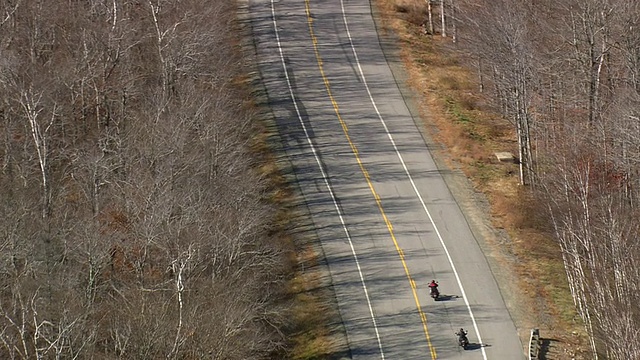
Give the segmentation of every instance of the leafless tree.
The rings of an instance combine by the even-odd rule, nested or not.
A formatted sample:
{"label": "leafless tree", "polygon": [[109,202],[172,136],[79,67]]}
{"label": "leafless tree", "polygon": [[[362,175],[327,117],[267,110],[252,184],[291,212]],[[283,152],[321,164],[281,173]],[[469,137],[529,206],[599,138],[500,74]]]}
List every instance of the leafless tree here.
{"label": "leafless tree", "polygon": [[514,124],[518,141],[521,183],[535,184],[533,151],[532,144],[532,128],[534,121],[534,113],[530,110],[537,84],[537,78],[526,8],[523,2],[509,3],[491,1],[484,3],[475,2],[464,7],[466,16],[464,22],[468,36],[464,40],[464,46],[478,57],[483,66],[480,70],[489,72],[486,77],[492,80],[495,97],[498,101],[499,108],[503,115]]}
{"label": "leafless tree", "polygon": [[638,267],[640,252],[637,245],[638,185],[640,126],[638,79],[638,24],[640,16],[637,2],[625,0],[579,1],[512,2],[457,2],[463,20],[459,22],[463,49],[471,52],[481,65],[482,79],[492,86],[496,106],[515,126],[523,169],[520,176],[529,184],[534,179],[549,209],[552,225],[561,248],[567,276],[576,307],[588,333],[594,358],[630,359],[639,357],[636,347],[624,345],[637,338],[638,308]]}
{"label": "leafless tree", "polygon": [[248,94],[238,86],[244,60],[237,46],[232,2],[99,0],[88,2],[0,2],[0,138],[0,213],[5,220],[0,227],[0,274],[0,358],[187,358],[258,359],[282,344],[278,329],[281,319],[275,301],[279,295],[285,261],[279,244],[270,234],[274,211],[265,200],[265,182],[255,172],[256,161],[249,149],[255,130],[255,119],[246,106]]}

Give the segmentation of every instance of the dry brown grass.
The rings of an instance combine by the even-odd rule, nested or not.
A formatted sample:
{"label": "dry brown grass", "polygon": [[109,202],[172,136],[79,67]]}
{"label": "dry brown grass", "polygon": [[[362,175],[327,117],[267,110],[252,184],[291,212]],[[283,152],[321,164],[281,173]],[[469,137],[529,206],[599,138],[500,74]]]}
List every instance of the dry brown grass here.
{"label": "dry brown grass", "polygon": [[[486,241],[498,255],[497,261],[503,270],[517,275],[515,282],[518,300],[513,304],[519,309],[511,309],[512,313],[523,314],[517,321],[521,327],[540,327],[544,337],[556,339],[562,343],[549,351],[548,358],[581,358],[580,348],[587,349],[567,284],[559,248],[546,231],[544,212],[519,184],[517,164],[499,164],[492,155],[497,151],[509,151],[517,155],[517,144],[512,126],[489,108],[481,93],[473,71],[465,67],[464,58],[458,56],[449,39],[438,36],[426,36],[414,19],[424,15],[424,0],[376,0],[384,31],[392,30],[400,45],[402,60],[408,73],[409,86],[421,96],[418,105],[428,133],[447,150],[442,154],[448,166],[461,169],[472,182],[476,190],[486,195],[491,209],[491,220],[494,227],[505,230],[509,235],[509,244]],[[522,329],[521,335],[529,330]]]}
{"label": "dry brown grass", "polygon": [[321,286],[323,273],[318,266],[317,250],[309,245],[302,248],[297,252],[296,261],[300,266],[294,277],[289,282],[290,293],[294,295],[294,305],[292,313],[294,327],[292,333],[292,349],[289,358],[295,360],[328,359],[337,351],[337,345],[334,340],[336,335],[331,331],[330,321],[338,316],[336,310],[328,299],[332,296],[328,288]]}

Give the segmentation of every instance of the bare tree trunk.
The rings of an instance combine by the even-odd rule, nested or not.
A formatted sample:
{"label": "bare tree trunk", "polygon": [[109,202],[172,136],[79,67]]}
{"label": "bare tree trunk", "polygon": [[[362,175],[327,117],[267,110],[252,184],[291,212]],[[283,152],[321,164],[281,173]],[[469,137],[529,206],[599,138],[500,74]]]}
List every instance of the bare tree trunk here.
{"label": "bare tree trunk", "polygon": [[455,0],[450,0],[451,13],[450,20],[451,18],[452,30],[452,39],[453,43],[457,43],[458,39],[458,35],[457,24],[458,21],[457,16],[457,4]]}
{"label": "bare tree trunk", "polygon": [[482,60],[479,56],[477,59],[477,71],[478,77],[479,91],[480,93],[484,93],[484,85],[485,87],[484,80],[484,74],[482,66],[483,66]]}
{"label": "bare tree trunk", "polygon": [[428,30],[430,35],[433,35],[434,33],[433,15],[432,0],[425,0],[427,4],[428,24]]}
{"label": "bare tree trunk", "polygon": [[445,0],[440,0],[441,20],[441,33],[442,37],[447,37],[446,32],[445,13]]}
{"label": "bare tree trunk", "polygon": [[[183,295],[185,290],[185,286],[183,277],[185,276],[185,268],[191,265],[189,263],[193,255],[191,245],[186,253],[186,258],[173,260],[171,265],[175,278],[175,282],[177,298],[178,312],[178,322],[176,326],[176,332],[175,337],[171,351],[168,357],[174,357],[178,354],[178,349],[181,343],[184,313],[184,302]],[[184,256],[184,253],[179,256]]]}
{"label": "bare tree trunk", "polygon": [[50,120],[44,125],[40,124],[39,116],[42,111],[40,101],[43,95],[36,95],[25,92],[22,96],[21,102],[31,130],[31,133],[37,153],[37,157],[40,169],[42,184],[42,218],[46,219],[50,213],[51,193],[49,177],[49,150],[48,141],[49,143],[48,133],[55,119],[56,114],[55,111],[56,109],[54,105]]}

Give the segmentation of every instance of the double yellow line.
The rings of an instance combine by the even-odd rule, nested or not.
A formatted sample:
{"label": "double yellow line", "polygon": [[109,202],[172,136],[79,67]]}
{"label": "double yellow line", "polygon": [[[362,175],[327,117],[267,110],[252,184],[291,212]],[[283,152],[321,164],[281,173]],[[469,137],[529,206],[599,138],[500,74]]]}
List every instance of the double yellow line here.
{"label": "double yellow line", "polygon": [[417,309],[421,319],[426,339],[430,350],[431,358],[436,360],[436,352],[429,335],[426,315],[422,310],[419,300],[415,282],[412,278],[404,257],[404,253],[399,245],[393,230],[393,227],[384,210],[380,198],[373,185],[370,177],[361,159],[357,148],[351,139],[348,132],[348,128],[340,113],[338,105],[333,96],[328,78],[325,74],[323,67],[323,62],[319,53],[318,46],[318,42],[313,29],[313,21],[310,9],[310,0],[305,0],[305,5],[308,25],[320,74],[323,80],[330,100],[333,106],[336,115],[340,123],[344,133],[362,173],[375,200],[402,263],[405,273],[410,284]]}

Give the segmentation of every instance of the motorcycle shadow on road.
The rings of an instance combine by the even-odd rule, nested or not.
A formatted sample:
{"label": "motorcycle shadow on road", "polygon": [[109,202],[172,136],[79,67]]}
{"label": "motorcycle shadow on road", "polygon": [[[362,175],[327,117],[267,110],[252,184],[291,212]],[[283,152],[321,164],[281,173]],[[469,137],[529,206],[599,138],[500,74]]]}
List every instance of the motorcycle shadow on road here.
{"label": "motorcycle shadow on road", "polygon": [[452,295],[440,294],[439,297],[434,300],[439,302],[446,301],[454,301],[459,298],[461,298],[460,296],[456,295]]}
{"label": "motorcycle shadow on road", "polygon": [[482,348],[483,347],[489,347],[492,345],[486,344],[482,344],[470,342],[467,347],[466,349],[467,351],[478,350]]}

